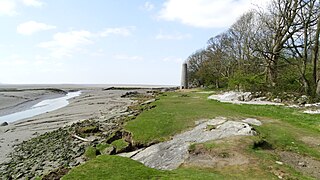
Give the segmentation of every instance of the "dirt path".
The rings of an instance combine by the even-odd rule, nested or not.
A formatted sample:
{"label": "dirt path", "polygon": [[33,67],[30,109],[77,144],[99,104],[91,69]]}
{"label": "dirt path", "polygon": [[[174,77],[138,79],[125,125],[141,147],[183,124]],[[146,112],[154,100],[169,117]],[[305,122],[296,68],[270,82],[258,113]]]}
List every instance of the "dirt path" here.
{"label": "dirt path", "polygon": [[317,178],[315,179],[320,179],[320,161],[318,161],[312,158],[295,153],[286,151],[282,151],[284,152],[279,152],[280,157],[283,162],[289,165],[298,171],[307,176],[311,176]]}

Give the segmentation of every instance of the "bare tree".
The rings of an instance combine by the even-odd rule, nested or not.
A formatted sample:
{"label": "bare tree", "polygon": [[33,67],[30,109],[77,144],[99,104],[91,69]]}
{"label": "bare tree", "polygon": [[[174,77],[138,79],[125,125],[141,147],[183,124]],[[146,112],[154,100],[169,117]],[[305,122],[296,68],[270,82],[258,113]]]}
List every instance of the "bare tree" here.
{"label": "bare tree", "polygon": [[261,26],[265,26],[267,29],[265,32],[267,33],[265,37],[272,38],[268,41],[272,42],[269,44],[265,44],[269,42],[259,42],[263,44],[262,46],[256,46],[259,48],[264,47],[257,50],[262,53],[266,60],[267,70],[267,78],[271,85],[271,86],[275,86],[278,72],[277,67],[278,69],[278,62],[281,57],[281,53],[284,49],[284,45],[293,35],[295,33],[301,30],[302,28],[301,26],[297,26],[302,22],[296,22],[295,20],[297,16],[299,9],[301,9],[300,2],[301,0],[273,0],[269,8],[268,12],[259,12],[260,16]]}
{"label": "bare tree", "polygon": [[[231,83],[237,82],[254,82],[265,89],[267,83],[269,88],[274,89],[278,83],[285,87],[289,82],[296,84],[290,88],[298,92],[303,92],[314,96],[316,91],[320,96],[320,73],[318,73],[319,49],[320,44],[319,40],[320,32],[320,0],[272,0],[268,10],[250,11],[244,14],[231,26],[229,30],[213,38],[209,39],[206,49],[201,50],[191,55],[188,59],[190,70],[195,82],[199,85],[206,85],[211,84],[220,87],[221,83],[229,79]],[[237,79],[237,76],[242,76],[245,78],[241,78]]]}
{"label": "bare tree", "polygon": [[317,71],[317,64],[319,60],[319,56],[320,40],[320,9],[319,11],[320,5],[320,0],[318,2],[317,8],[318,10],[318,15],[317,26],[315,36],[314,54],[313,61],[314,64],[313,75],[315,83],[317,83],[316,93],[319,97],[320,95],[320,82]]}

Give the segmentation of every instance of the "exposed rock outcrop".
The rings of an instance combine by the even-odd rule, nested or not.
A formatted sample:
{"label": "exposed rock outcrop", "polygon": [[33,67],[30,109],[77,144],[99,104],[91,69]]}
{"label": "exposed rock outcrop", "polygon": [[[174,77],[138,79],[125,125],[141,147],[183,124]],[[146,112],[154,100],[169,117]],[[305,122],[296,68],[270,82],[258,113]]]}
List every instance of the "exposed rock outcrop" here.
{"label": "exposed rock outcrop", "polygon": [[[207,121],[203,121],[197,122],[197,126],[193,129],[177,135],[172,138],[172,140],[153,145],[137,153],[130,158],[141,162],[147,166],[153,168],[165,170],[170,170],[178,168],[185,160],[188,155],[188,148],[191,143],[200,143],[212,140],[220,139],[228,137],[237,136],[251,136],[256,134],[253,128],[247,123],[235,121],[228,120],[222,117],[221,117]],[[215,128],[208,130],[207,126],[214,126]],[[258,120],[249,120],[258,124]]]}

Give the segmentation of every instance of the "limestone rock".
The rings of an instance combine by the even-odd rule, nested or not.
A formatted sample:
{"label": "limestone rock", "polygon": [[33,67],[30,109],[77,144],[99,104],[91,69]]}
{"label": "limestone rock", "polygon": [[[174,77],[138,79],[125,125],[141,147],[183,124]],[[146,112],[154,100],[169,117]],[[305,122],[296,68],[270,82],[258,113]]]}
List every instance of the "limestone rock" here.
{"label": "limestone rock", "polygon": [[273,102],[277,103],[281,103],[283,101],[279,98],[275,98],[274,100],[273,98]]}
{"label": "limestone rock", "polygon": [[238,96],[238,100],[240,101],[244,101],[247,102],[252,100],[253,98],[251,93],[249,92],[245,92],[243,93]]}
{"label": "limestone rock", "polygon": [[297,100],[299,105],[303,105],[307,103],[308,101],[308,97],[305,95],[302,96]]}
{"label": "limestone rock", "polygon": [[[165,170],[170,170],[178,168],[185,160],[188,155],[188,148],[191,143],[200,143],[212,140],[220,139],[233,136],[248,136],[256,134],[252,127],[246,123],[234,121],[229,121],[224,118],[217,118],[212,120],[206,121],[197,122],[198,124],[195,128],[191,130],[175,136],[169,141],[153,145],[138,153],[131,158],[141,162],[147,166],[153,168]],[[206,129],[208,125],[214,125],[217,127],[208,132]]]}
{"label": "limestone rock", "polygon": [[251,118],[247,118],[247,119],[241,121],[252,125],[261,126],[262,124],[259,120]]}

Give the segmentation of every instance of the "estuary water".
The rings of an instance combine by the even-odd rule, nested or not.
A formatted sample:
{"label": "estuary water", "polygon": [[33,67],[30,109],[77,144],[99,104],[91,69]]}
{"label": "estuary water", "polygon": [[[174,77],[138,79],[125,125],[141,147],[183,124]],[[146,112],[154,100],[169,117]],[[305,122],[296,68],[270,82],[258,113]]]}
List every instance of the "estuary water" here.
{"label": "estuary water", "polygon": [[71,92],[67,93],[64,97],[62,97],[51,99],[44,100],[36,104],[29,109],[28,109],[24,111],[18,112],[0,117],[0,123],[5,122],[12,123],[12,122],[24,119],[29,118],[45,113],[59,109],[68,105],[69,103],[69,99],[79,96],[81,93],[81,91],[77,91],[75,92]]}

